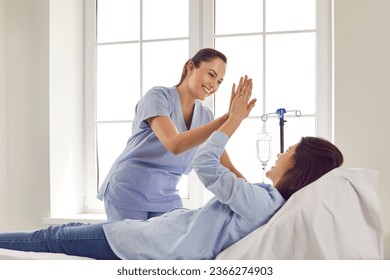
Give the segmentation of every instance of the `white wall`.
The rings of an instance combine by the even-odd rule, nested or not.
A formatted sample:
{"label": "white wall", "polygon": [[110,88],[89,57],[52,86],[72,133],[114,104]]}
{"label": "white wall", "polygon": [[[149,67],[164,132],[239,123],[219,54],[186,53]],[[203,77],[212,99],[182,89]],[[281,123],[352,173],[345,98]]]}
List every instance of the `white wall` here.
{"label": "white wall", "polygon": [[7,202],[7,140],[7,119],[6,121],[7,113],[7,103],[6,88],[6,55],[5,51],[6,33],[6,15],[5,0],[0,0],[0,230],[6,228],[8,223]]}
{"label": "white wall", "polygon": [[334,36],[335,64],[334,86],[335,96],[335,142],[342,150],[346,160],[345,164],[349,166],[371,168],[379,171],[379,197],[381,205],[381,219],[385,234],[385,258],[390,260],[390,151],[389,147],[390,139],[389,121],[390,117],[390,21],[389,13],[390,9],[390,0],[334,0],[334,7],[335,15],[334,26],[335,32]]}
{"label": "white wall", "polygon": [[6,58],[7,110],[7,170],[8,174],[7,189],[7,194],[9,221],[9,229],[26,229],[40,226],[41,217],[49,215],[49,80],[49,0],[6,0]]}
{"label": "white wall", "polygon": [[[83,79],[83,0],[1,0],[3,4],[1,10],[7,17],[4,32],[5,51],[1,52],[7,57],[4,78],[7,83],[7,95],[3,94],[8,112],[4,110],[6,123],[0,127],[7,135],[4,142],[0,137],[0,149],[8,151],[6,165],[1,161],[0,172],[6,173],[0,184],[6,187],[0,189],[7,204],[0,204],[5,210],[0,212],[8,218],[8,223],[1,222],[0,229],[18,230],[42,227],[41,218],[53,215],[59,216],[61,211],[76,212],[82,209],[82,158],[74,155],[82,155],[82,140],[75,137],[74,134],[82,135]],[[49,144],[49,138],[61,138],[54,143],[62,143],[63,147],[59,148]],[[57,188],[56,195],[50,194],[50,183]],[[50,160],[59,167],[51,170],[49,164]],[[78,204],[70,200],[75,197],[79,198]],[[5,177],[12,178],[5,183]],[[66,166],[58,166],[66,162]]]}
{"label": "white wall", "polygon": [[[7,184],[7,195],[9,219],[9,229],[22,229],[42,227],[41,218],[49,215],[49,55],[49,0],[0,0],[0,19],[6,13],[6,26],[4,35],[4,20],[0,20],[0,79],[6,79],[7,93],[4,97],[4,83],[0,83],[0,103],[6,100],[7,108],[6,124],[0,121],[0,133],[6,132],[8,136],[6,141],[0,135],[0,151],[8,150],[8,158],[6,167],[2,153],[0,157],[0,172],[8,171],[8,183],[0,178],[0,195],[3,190],[2,185]],[[334,0],[335,23],[335,59],[335,141],[344,153],[347,166],[372,168],[380,171],[379,192],[382,209],[382,222],[386,236],[385,258],[390,259],[390,207],[389,203],[390,197],[390,156],[388,146],[390,139],[387,111],[390,104],[390,38],[389,33],[390,19],[386,14],[390,9],[390,0]],[[6,52],[1,44],[6,37]],[[4,74],[4,59],[6,55],[6,74]],[[4,114],[4,110],[0,110],[0,114]]]}

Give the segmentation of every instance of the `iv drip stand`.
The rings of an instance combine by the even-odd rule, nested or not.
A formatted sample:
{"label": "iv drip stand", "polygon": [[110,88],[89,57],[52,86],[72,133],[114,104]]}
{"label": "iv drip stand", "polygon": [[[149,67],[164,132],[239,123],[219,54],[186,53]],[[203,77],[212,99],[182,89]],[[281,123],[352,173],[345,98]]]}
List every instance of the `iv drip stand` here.
{"label": "iv drip stand", "polygon": [[279,108],[281,109],[277,109],[276,114],[280,115],[279,116],[280,135],[280,150],[282,154],[284,150],[284,123],[288,121],[284,120],[284,115],[286,112],[287,111],[283,108]]}
{"label": "iv drip stand", "polygon": [[286,111],[286,109],[282,108],[280,108],[276,110],[276,113],[271,113],[265,114],[261,116],[262,121],[265,122],[267,121],[269,115],[276,114],[277,114],[279,118],[280,134],[280,153],[283,153],[284,151],[284,123],[287,122],[284,118],[285,114],[289,112],[294,112],[295,114],[295,116],[300,117],[301,115],[301,111],[297,110],[292,110]]}

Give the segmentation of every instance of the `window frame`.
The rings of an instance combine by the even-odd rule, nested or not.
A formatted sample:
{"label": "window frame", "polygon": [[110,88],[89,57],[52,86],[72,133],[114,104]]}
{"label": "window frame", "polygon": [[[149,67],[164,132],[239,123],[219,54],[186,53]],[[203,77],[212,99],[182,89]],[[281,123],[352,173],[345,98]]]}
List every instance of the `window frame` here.
{"label": "window frame", "polygon": [[[96,161],[96,127],[95,123],[96,109],[96,49],[95,45],[96,31],[96,0],[85,0],[84,62],[84,95],[83,99],[84,107],[83,115],[84,121],[83,151],[84,165],[84,188],[83,213],[103,213],[103,208],[95,206],[102,203],[96,199],[96,189],[99,187],[95,181],[97,174]],[[331,0],[316,0],[316,106],[316,135],[333,140],[333,100],[332,91],[331,18]],[[189,30],[189,53],[191,57],[199,49],[214,46],[214,0],[189,0],[190,19]],[[185,206],[191,208],[199,206],[205,202],[210,196],[193,173],[190,178],[189,196],[199,202],[195,203],[185,202]],[[214,98],[209,98],[204,104],[213,110],[215,103]],[[104,173],[98,176],[105,176]]]}

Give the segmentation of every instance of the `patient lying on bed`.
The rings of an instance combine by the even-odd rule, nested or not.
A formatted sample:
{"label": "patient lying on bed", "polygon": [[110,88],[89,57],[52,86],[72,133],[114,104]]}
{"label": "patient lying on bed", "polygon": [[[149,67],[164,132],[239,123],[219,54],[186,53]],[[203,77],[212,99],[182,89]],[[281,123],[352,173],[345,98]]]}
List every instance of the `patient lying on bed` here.
{"label": "patient lying on bed", "polygon": [[52,227],[32,232],[0,233],[0,248],[25,251],[62,253],[98,259],[215,259],[218,254],[256,229],[267,223],[291,195],[343,163],[343,157],[339,149],[326,140],[314,137],[303,137],[301,141],[279,156],[273,168],[266,174],[273,184],[252,184],[241,178],[237,178],[234,174],[220,164],[220,157],[228,141],[240,124],[249,115],[255,101],[249,101],[250,93],[234,97],[229,118],[197,151],[193,164],[195,171],[206,188],[215,195],[203,208],[191,210],[176,209],[161,216],[144,221],[130,220],[97,224],[85,224],[75,223]]}

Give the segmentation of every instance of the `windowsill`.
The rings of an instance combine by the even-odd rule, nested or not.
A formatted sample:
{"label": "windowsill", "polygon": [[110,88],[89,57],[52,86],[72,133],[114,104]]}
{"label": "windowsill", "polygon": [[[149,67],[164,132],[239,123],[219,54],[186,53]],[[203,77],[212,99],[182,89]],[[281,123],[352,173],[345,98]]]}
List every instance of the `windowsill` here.
{"label": "windowsill", "polygon": [[41,220],[43,224],[54,225],[63,224],[71,222],[93,223],[107,222],[106,214],[75,214],[73,215],[69,215],[62,217],[45,217]]}

